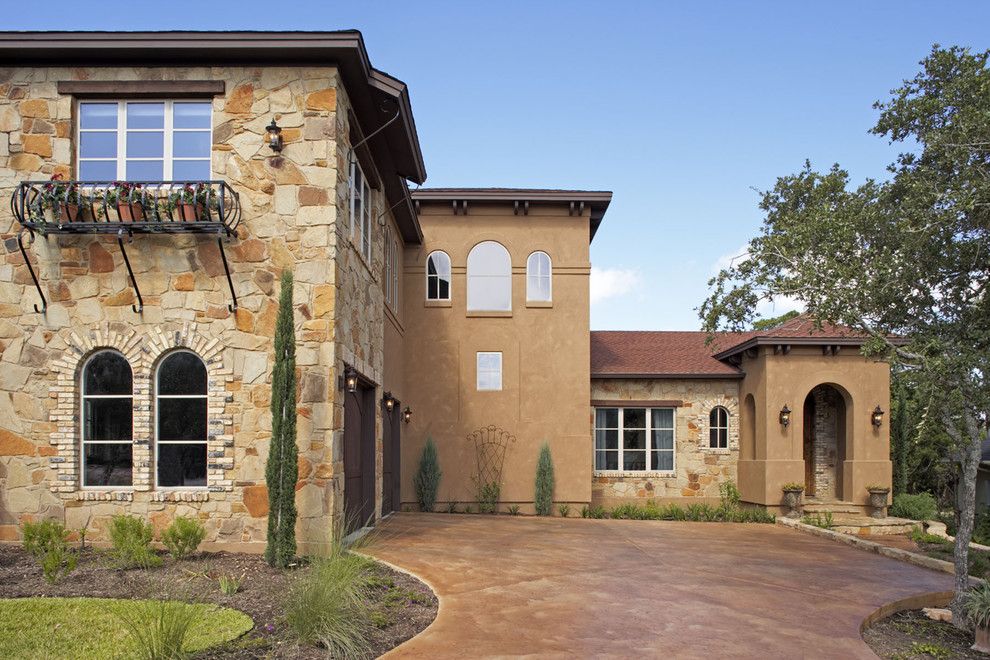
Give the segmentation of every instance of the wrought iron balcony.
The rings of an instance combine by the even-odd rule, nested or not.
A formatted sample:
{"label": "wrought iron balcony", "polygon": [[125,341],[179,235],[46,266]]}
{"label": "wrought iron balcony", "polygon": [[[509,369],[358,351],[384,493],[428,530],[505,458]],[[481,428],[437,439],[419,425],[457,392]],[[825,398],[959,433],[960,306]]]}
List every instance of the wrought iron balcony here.
{"label": "wrought iron balcony", "polygon": [[11,198],[11,208],[14,216],[25,229],[45,235],[56,233],[141,233],[218,233],[233,235],[240,220],[241,207],[237,193],[224,181],[52,181],[25,181],[17,186]]}
{"label": "wrought iron balcony", "polygon": [[32,242],[36,233],[45,236],[53,234],[115,234],[138,301],[132,308],[138,314],[143,310],[143,301],[124,244],[124,237],[131,241],[135,233],[186,233],[215,235],[233,301],[228,307],[232,313],[238,305],[223,245],[223,239],[235,237],[241,214],[239,195],[224,181],[69,181],[54,179],[50,181],[24,181],[16,187],[11,198],[11,211],[22,228],[17,237],[17,242],[41,301],[41,307],[35,306],[35,312],[45,313],[47,302],[24,246],[23,234],[27,233]]}

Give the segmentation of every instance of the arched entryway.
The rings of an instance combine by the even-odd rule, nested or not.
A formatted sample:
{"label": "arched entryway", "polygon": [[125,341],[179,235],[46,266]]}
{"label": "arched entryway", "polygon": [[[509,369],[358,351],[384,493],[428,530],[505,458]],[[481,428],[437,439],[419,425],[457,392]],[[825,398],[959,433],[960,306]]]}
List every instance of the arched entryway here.
{"label": "arched entryway", "polygon": [[803,413],[803,456],[805,468],[805,496],[822,501],[842,500],[842,466],[846,453],[846,404],[844,395],[834,385],[822,384],[812,389],[805,399]]}

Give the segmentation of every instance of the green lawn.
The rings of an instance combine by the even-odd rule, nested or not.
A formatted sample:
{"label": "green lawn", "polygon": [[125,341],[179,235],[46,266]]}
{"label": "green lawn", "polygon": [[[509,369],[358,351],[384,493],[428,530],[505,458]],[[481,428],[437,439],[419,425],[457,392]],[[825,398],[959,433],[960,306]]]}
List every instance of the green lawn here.
{"label": "green lawn", "polygon": [[[24,598],[20,599],[0,599],[0,658],[121,658],[134,657],[128,630],[117,614],[134,608],[136,601],[112,599],[80,598]],[[189,605],[199,610],[187,637],[185,651],[196,652],[239,637],[253,627],[253,623],[248,616],[236,610],[203,604]]]}

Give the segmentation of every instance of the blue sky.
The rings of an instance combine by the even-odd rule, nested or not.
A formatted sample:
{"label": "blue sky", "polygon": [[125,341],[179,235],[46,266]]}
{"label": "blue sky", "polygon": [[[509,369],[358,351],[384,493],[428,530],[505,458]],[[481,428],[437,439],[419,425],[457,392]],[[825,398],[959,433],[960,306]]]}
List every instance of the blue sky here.
{"label": "blue sky", "polygon": [[[374,65],[408,82],[429,176],[427,186],[492,186],[612,189],[614,201],[593,244],[593,329],[697,329],[696,308],[706,296],[708,278],[757,232],[761,219],[755,190],[771,187],[776,177],[797,171],[807,157],[819,169],[840,161],[855,178],[882,177],[897,149],[867,132],[877,118],[871,104],[914,73],[933,43],[990,48],[990,2],[578,2],[463,2],[215,1],[125,2],[78,3],[49,0],[42,11],[9,11],[2,29],[361,29]],[[784,302],[766,313],[780,313],[791,308]]]}

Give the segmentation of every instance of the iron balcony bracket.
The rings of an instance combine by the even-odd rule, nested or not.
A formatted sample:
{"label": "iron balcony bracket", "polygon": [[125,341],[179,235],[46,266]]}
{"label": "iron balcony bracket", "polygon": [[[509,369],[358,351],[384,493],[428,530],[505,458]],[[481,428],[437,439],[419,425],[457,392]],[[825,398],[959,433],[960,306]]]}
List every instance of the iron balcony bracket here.
{"label": "iron balcony bracket", "polygon": [[238,306],[236,295],[232,281],[228,263],[223,246],[223,232],[221,232],[217,239],[218,248],[220,253],[232,299],[232,303],[227,306],[229,312],[234,313]]}
{"label": "iron balcony bracket", "polygon": [[28,230],[22,228],[17,235],[17,240],[18,246],[26,264],[33,282],[42,301],[42,305],[40,309],[37,304],[33,305],[35,312],[44,314],[47,310],[47,301],[44,295],[37,277],[31,264],[22,239],[22,236],[27,230],[30,237],[30,243],[34,243],[34,233]]}
{"label": "iron balcony bracket", "polygon": [[[140,315],[143,311],[143,300],[138,287],[136,281],[128,256],[125,249],[123,240],[124,230],[120,229],[117,234],[117,241],[134,290],[138,301],[137,305],[132,304],[132,310]],[[133,235],[128,232],[128,242],[133,241]]]}

